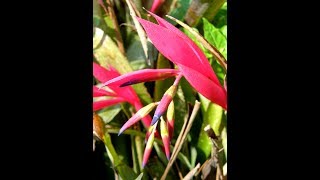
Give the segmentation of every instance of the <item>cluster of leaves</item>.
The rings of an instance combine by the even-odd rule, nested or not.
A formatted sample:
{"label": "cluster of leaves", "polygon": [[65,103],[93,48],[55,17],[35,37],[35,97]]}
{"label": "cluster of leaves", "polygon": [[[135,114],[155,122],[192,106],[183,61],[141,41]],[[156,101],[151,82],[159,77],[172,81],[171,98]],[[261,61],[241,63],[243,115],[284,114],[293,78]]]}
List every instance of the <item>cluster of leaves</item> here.
{"label": "cluster of leaves", "polygon": [[[183,142],[174,165],[168,173],[165,179],[176,179],[188,176],[205,179],[212,177],[218,173],[218,165],[222,174],[226,176],[227,152],[227,142],[226,111],[222,108],[195,91],[186,79],[182,78],[174,98],[175,120],[173,138],[171,142],[172,148],[178,141],[179,135],[185,133],[184,124],[190,117],[195,105],[196,100],[200,101],[201,109],[194,118],[191,129],[187,132],[185,141]],[[154,21],[143,8],[151,9],[153,1],[141,0],[111,1],[93,0],[93,25],[94,29],[93,44],[93,61],[106,69],[112,67],[122,75],[136,70],[147,69],[174,68],[175,64],[169,61],[148,41],[139,35],[139,29],[136,25],[131,15],[133,11],[142,18]],[[101,156],[105,162],[105,172],[111,177],[125,179],[143,179],[160,178],[164,173],[168,164],[163,148],[161,140],[155,140],[154,149],[145,168],[142,167],[142,158],[145,145],[145,130],[142,123],[135,124],[134,127],[124,132],[125,135],[117,136],[121,127],[137,110],[132,103],[124,102],[94,111],[94,123],[101,124],[102,129],[94,129],[98,137],[94,143],[94,149],[105,147],[105,153]],[[167,0],[159,4],[155,11],[160,17],[168,14],[181,21],[185,21],[195,31],[199,33],[226,58],[227,54],[227,24],[226,19],[227,3],[223,1],[187,0]],[[159,81],[136,84],[132,87],[143,105],[160,101],[166,90],[173,84],[174,77]],[[225,86],[226,71],[212,53],[188,29],[179,28],[198,45],[208,59],[221,84]],[[204,129],[208,124],[218,138],[211,137]],[[95,97],[94,102],[109,99],[106,97]],[[102,83],[94,77],[94,86]],[[167,18],[170,23],[179,27],[177,23]],[[219,147],[218,151],[214,147]]]}

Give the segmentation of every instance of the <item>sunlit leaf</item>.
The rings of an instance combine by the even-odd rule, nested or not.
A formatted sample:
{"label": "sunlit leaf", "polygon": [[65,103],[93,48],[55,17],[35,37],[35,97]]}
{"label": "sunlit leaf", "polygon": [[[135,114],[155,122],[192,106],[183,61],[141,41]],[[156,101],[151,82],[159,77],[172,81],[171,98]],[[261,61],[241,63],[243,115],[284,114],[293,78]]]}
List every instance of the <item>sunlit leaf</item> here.
{"label": "sunlit leaf", "polygon": [[[93,46],[94,50],[93,52],[97,61],[99,62],[101,66],[106,67],[110,66],[111,65],[115,68],[122,74],[133,71],[133,70],[130,66],[128,61],[122,54],[116,45],[110,38],[109,36],[104,33],[101,29],[97,28],[95,28],[95,35],[93,39]],[[143,84],[138,84],[133,86],[137,93],[141,99],[145,104],[151,103],[152,101],[151,97],[147,90]]]}

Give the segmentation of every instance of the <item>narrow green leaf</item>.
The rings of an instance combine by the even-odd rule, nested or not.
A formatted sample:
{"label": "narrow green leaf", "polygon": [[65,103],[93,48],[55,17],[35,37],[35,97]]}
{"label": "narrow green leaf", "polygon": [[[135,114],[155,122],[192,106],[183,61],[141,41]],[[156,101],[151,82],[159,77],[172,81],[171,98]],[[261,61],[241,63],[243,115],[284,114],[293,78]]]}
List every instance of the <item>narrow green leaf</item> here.
{"label": "narrow green leaf", "polygon": [[141,180],[143,176],[143,172],[141,173],[140,174],[135,180]]}
{"label": "narrow green leaf", "polygon": [[116,169],[118,172],[120,176],[123,180],[134,180],[136,179],[138,175],[128,166],[125,164],[123,163],[119,165],[116,168]]}
{"label": "narrow green leaf", "polygon": [[191,154],[190,158],[191,156],[190,160],[191,158],[191,167],[194,168],[196,163],[197,156],[197,152],[196,147],[192,146],[190,146],[190,149],[191,153],[189,154]]}

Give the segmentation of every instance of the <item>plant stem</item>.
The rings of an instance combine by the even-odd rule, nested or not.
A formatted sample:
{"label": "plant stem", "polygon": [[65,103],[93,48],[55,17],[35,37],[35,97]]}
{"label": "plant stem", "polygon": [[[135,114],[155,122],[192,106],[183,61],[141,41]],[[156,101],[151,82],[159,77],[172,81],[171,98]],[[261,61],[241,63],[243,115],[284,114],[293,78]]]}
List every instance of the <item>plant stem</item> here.
{"label": "plant stem", "polygon": [[116,41],[119,49],[122,54],[125,55],[125,51],[124,49],[122,37],[120,31],[120,29],[118,23],[117,18],[114,11],[113,7],[113,3],[112,5],[111,0],[106,0],[107,6],[108,4],[108,6],[107,10],[108,8],[109,15],[112,20],[115,30],[116,37]]}
{"label": "plant stem", "polygon": [[179,73],[174,82],[173,85],[178,85],[180,81],[180,80],[183,75],[182,73]]}
{"label": "plant stem", "polygon": [[110,135],[106,130],[105,135],[103,139],[103,141],[107,149],[111,156],[111,158],[115,167],[118,165],[119,165],[120,161],[120,160],[112,144],[111,137]]}

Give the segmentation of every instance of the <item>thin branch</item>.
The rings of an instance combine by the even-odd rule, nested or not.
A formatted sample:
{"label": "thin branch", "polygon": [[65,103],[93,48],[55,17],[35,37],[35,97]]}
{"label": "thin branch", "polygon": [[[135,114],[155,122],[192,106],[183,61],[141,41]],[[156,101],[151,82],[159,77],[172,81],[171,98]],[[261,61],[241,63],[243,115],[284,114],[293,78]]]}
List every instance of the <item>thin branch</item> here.
{"label": "thin branch", "polygon": [[108,4],[108,6],[107,10],[108,8],[109,15],[112,20],[115,30],[116,37],[116,41],[119,49],[122,54],[125,55],[125,50],[123,44],[123,42],[120,30],[118,23],[117,18],[114,11],[113,6],[113,5],[110,0],[106,0],[107,6]]}
{"label": "thin branch", "polygon": [[200,167],[200,163],[198,163],[195,168],[194,168],[182,179],[185,180],[192,180],[192,179],[195,175],[197,171]]}
{"label": "thin branch", "polygon": [[[180,151],[184,141],[185,141],[187,135],[191,128],[193,122],[200,107],[200,102],[196,100],[194,107],[189,120],[186,126],[185,131],[183,128],[181,131],[175,145],[174,150],[173,150],[171,159],[170,159],[166,168],[163,175],[162,174],[161,180],[165,180],[168,173],[179,152]],[[186,121],[185,120],[184,127],[186,123]]]}
{"label": "thin branch", "polygon": [[136,6],[137,5],[133,4],[135,3],[130,0],[129,1],[132,7],[135,12],[136,15],[141,18],[141,15]]}
{"label": "thin branch", "polygon": [[183,178],[182,174],[178,165],[176,161],[175,164],[175,165],[177,169],[178,173],[180,179],[182,180]]}

